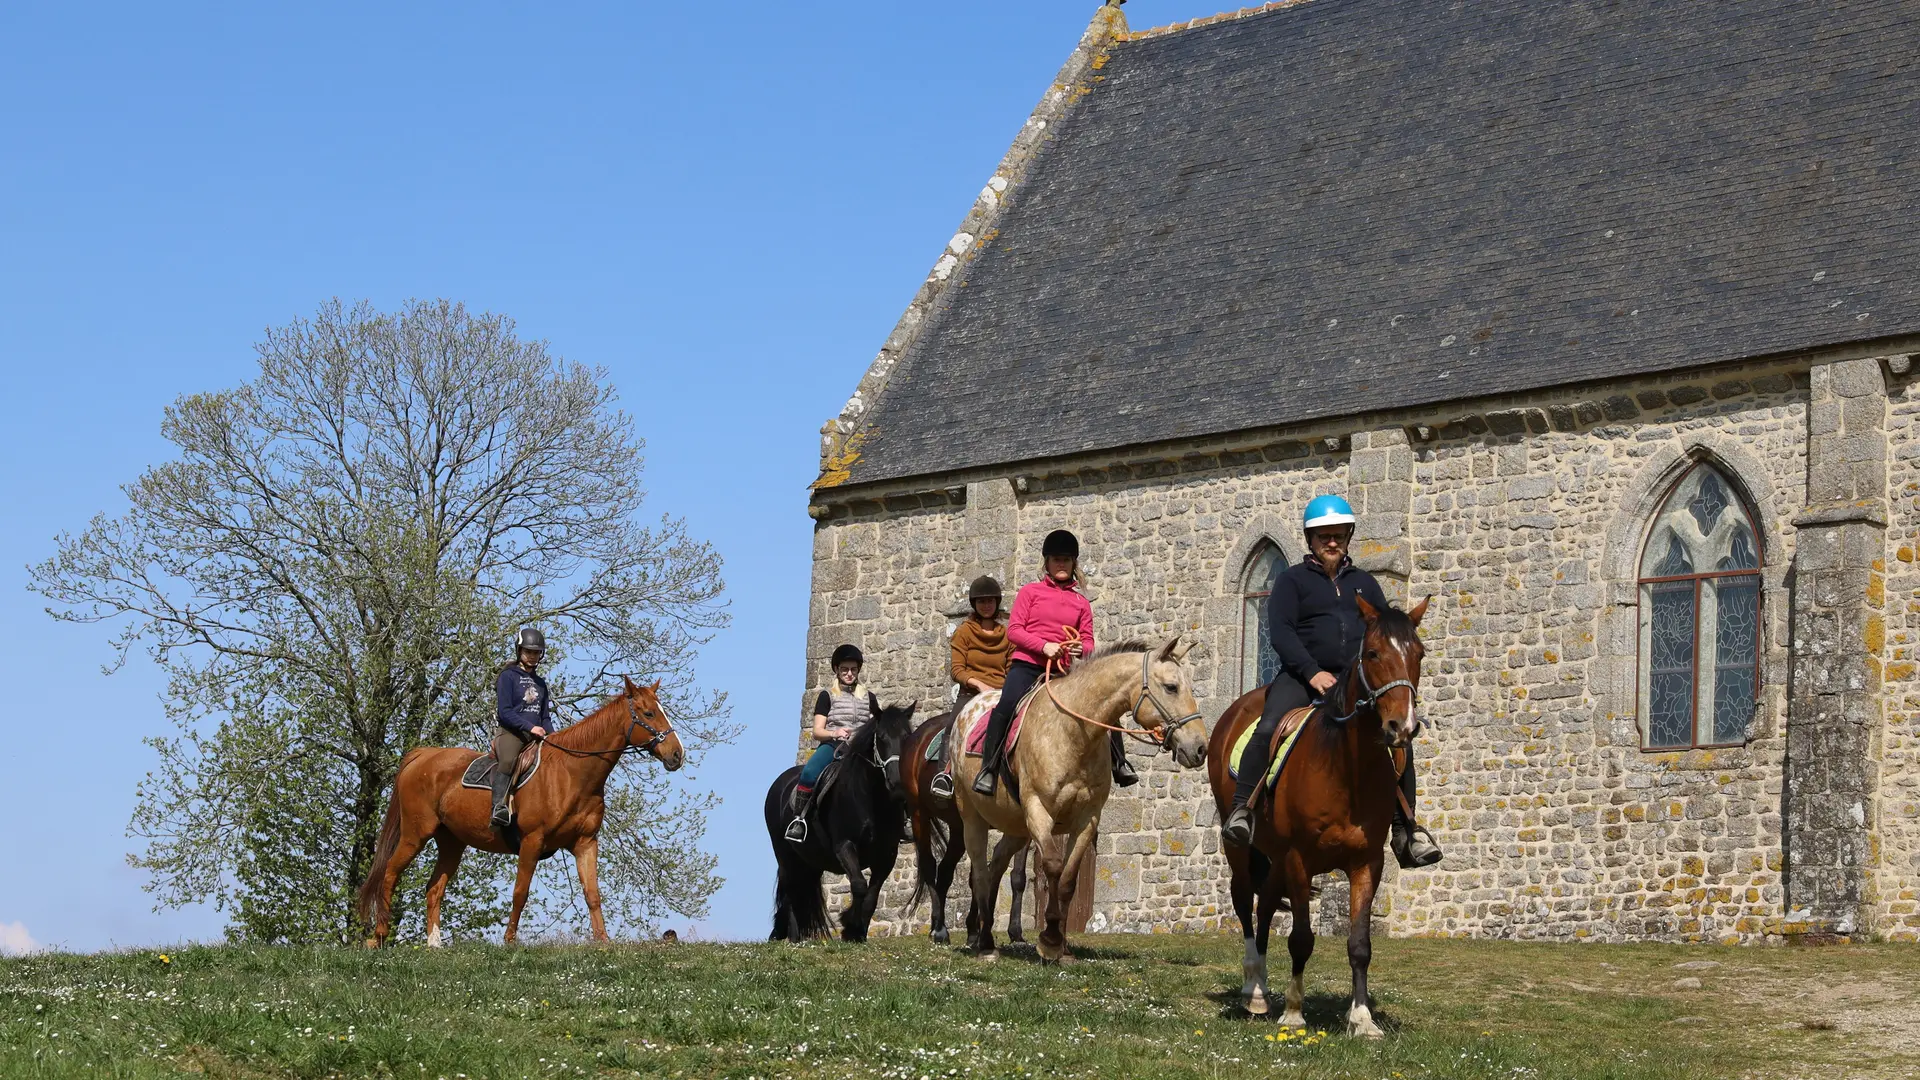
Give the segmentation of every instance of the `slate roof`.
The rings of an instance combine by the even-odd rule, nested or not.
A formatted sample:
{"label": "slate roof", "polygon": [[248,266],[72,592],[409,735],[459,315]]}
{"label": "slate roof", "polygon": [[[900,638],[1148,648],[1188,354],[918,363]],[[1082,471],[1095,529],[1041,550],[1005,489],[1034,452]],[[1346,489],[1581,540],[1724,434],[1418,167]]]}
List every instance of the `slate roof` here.
{"label": "slate roof", "polygon": [[965,268],[867,416],[852,483],[895,478],[1663,370],[1920,330],[1920,7],[1909,0],[1626,0],[1313,0],[1303,5],[1115,44],[1092,89],[1059,126],[1006,210],[999,231]]}

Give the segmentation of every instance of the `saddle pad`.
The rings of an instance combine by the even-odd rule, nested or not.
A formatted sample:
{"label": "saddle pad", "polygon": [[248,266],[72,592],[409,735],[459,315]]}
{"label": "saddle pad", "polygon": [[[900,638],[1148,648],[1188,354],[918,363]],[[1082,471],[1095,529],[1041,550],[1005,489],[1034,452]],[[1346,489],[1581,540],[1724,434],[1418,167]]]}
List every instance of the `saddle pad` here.
{"label": "saddle pad", "polygon": [[[1304,719],[1311,711],[1311,706],[1295,710],[1282,719],[1281,725],[1284,730],[1297,715],[1302,722],[1292,724],[1292,730],[1288,731],[1279,748],[1274,754],[1261,784],[1262,788],[1271,787],[1276,780],[1300,733],[1305,727]],[[1236,739],[1228,759],[1233,763],[1232,774],[1238,780],[1242,758],[1258,726],[1257,722],[1247,726]]]}
{"label": "saddle pad", "polygon": [[[491,753],[483,752],[470,763],[463,774],[461,782],[462,787],[490,790],[494,759]],[[531,764],[524,764],[524,770],[517,783],[513,785],[514,791],[525,786],[539,768],[543,743],[535,742],[520,754],[520,763],[526,763],[531,755]]]}
{"label": "saddle pad", "polygon": [[[969,728],[965,744],[967,756],[980,757],[983,753],[988,723],[993,707],[999,702],[999,691],[987,691],[976,697],[975,702],[985,702],[987,706],[980,710]],[[1044,684],[1034,687],[1020,702],[1011,721],[1007,738],[1006,753],[1010,758],[1018,742],[1025,714],[1034,696],[1042,690]]]}
{"label": "saddle pad", "polygon": [[932,763],[944,762],[946,745],[951,728],[951,723],[944,725],[930,737],[923,753],[923,760]]}

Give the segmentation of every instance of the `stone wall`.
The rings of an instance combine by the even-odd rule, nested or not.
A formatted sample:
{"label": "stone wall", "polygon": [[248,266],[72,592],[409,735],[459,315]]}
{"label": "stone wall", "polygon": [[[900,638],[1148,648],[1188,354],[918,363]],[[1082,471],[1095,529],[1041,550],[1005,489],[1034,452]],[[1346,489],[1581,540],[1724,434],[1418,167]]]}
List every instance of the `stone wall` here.
{"label": "stone wall", "polygon": [[[1026,465],[998,476],[953,476],[946,487],[819,492],[807,684],[817,687],[834,644],[854,640],[869,652],[868,680],[889,700],[919,699],[927,716],[947,701],[946,638],[973,574],[995,571],[1011,586],[1032,576],[1039,537],[1059,526],[1078,532],[1100,641],[1188,633],[1202,644],[1190,661],[1203,714],[1212,719],[1239,693],[1243,569],[1265,537],[1296,558],[1298,516],[1308,497],[1330,491],[1360,494],[1371,529],[1357,547],[1387,585],[1413,598],[1433,594],[1423,692],[1422,803],[1448,858],[1436,870],[1390,875],[1376,913],[1392,933],[1580,939],[1752,940],[1790,931],[1783,848],[1792,565],[1807,483],[1809,364],[1748,365],[1479,403],[1471,407]],[[1678,753],[1643,752],[1637,713],[1637,567],[1646,521],[1673,481],[1695,460],[1709,459],[1742,487],[1764,536],[1762,690],[1750,740],[1745,746]],[[1179,771],[1165,757],[1138,759],[1146,783],[1110,802],[1102,824],[1095,922],[1121,930],[1205,930],[1232,922],[1212,803],[1200,771]],[[1915,528],[1920,525],[1920,488],[1907,476],[1920,456],[1920,402],[1895,379],[1888,408],[1889,454],[1898,476],[1889,532],[1887,726],[1879,783],[1883,830],[1869,906],[1873,925],[1914,937],[1920,872],[1920,686],[1913,675],[1920,634]],[[875,929],[924,928],[926,912],[898,919],[912,860],[906,851]],[[948,919],[962,917],[966,890],[958,881]]]}
{"label": "stone wall", "polygon": [[1872,892],[1870,929],[1878,935],[1903,940],[1920,940],[1920,674],[1915,670],[1920,664],[1920,390],[1909,357],[1888,363],[1889,519],[1885,584],[1884,740],[1880,756],[1881,774],[1878,790],[1876,873]]}

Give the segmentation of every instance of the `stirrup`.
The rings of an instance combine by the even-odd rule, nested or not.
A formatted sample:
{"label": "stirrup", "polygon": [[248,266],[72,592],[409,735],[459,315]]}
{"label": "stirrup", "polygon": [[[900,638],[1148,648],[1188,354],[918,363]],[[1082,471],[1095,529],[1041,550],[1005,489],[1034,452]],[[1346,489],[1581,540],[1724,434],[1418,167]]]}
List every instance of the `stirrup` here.
{"label": "stirrup", "polygon": [[1422,825],[1415,824],[1407,827],[1393,829],[1392,845],[1397,864],[1403,869],[1417,869],[1432,865],[1442,860],[1443,853],[1429,831]]}
{"label": "stirrup", "polygon": [[804,817],[796,816],[789,824],[784,833],[785,839],[796,844],[805,842],[808,835],[808,826]]}
{"label": "stirrup", "polygon": [[973,792],[982,796],[991,797],[997,793],[997,777],[994,769],[989,768],[983,765],[971,786]]}
{"label": "stirrup", "polygon": [[929,783],[929,789],[934,796],[949,799],[953,799],[955,792],[951,772],[943,770],[935,775]]}
{"label": "stirrup", "polygon": [[1139,782],[1139,775],[1123,757],[1112,769],[1112,779],[1115,787],[1131,787]]}
{"label": "stirrup", "polygon": [[1222,840],[1227,843],[1244,847],[1250,844],[1254,824],[1250,805],[1245,802],[1232,808],[1221,828]]}

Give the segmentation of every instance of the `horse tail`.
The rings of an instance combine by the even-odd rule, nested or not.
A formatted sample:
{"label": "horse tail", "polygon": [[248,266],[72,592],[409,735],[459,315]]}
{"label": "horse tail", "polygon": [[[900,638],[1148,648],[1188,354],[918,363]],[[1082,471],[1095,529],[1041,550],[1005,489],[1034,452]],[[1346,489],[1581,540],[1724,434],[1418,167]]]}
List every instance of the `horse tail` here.
{"label": "horse tail", "polygon": [[923,846],[924,850],[917,853],[921,856],[918,860],[914,891],[902,910],[902,915],[912,915],[926,897],[932,884],[930,875],[937,872],[936,866],[944,857],[951,840],[949,825],[939,818],[929,814],[924,818],[928,838]]}
{"label": "horse tail", "polygon": [[425,748],[417,748],[404,755],[395,777],[393,791],[388,804],[368,872],[357,893],[357,910],[362,921],[370,928],[388,917],[391,899],[380,885],[398,844],[401,826],[401,802],[398,787],[406,769]]}
{"label": "horse tail", "polygon": [[780,916],[785,914],[788,929],[797,929],[799,940],[828,936],[830,930],[821,873],[782,859],[779,864],[776,882],[776,925],[773,932],[776,938],[783,937]]}

